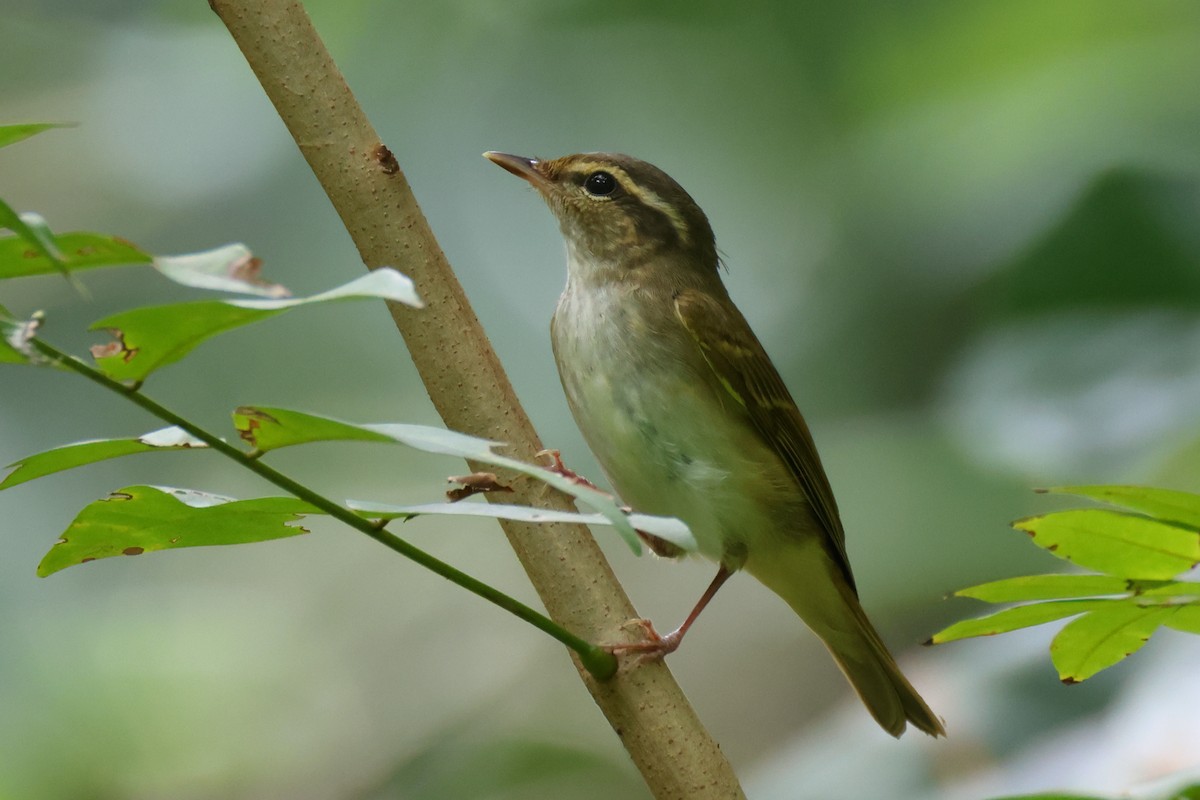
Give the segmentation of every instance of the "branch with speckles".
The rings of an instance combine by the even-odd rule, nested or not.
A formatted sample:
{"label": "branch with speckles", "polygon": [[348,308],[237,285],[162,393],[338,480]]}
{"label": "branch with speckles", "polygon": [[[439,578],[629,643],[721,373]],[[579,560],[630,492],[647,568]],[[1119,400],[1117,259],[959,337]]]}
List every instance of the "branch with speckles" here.
{"label": "branch with speckles", "polygon": [[[392,305],[391,313],[439,414],[449,429],[509,443],[515,456],[529,461],[543,447],[415,199],[397,159],[380,140],[312,26],[303,6],[293,0],[211,0],[210,5],[228,28],[350,233],[367,267],[395,266],[412,278],[427,306],[423,311]],[[576,662],[583,680],[657,798],[743,798],[733,771],[661,661],[622,670],[609,681],[596,681]],[[502,520],[503,529],[552,619],[593,641],[616,641],[623,622],[638,616],[584,525],[539,526]],[[551,490],[519,481],[513,493],[489,493],[488,500],[571,510],[568,499]],[[514,476],[500,473],[497,478],[508,485]]]}

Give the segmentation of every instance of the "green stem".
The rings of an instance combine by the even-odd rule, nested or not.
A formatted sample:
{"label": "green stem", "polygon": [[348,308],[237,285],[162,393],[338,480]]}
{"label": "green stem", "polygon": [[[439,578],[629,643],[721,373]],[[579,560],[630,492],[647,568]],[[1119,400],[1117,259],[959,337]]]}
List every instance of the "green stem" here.
{"label": "green stem", "polygon": [[604,680],[616,673],[616,659],[613,654],[571,633],[546,616],[506,594],[442,561],[378,526],[375,522],[361,516],[301,484],[213,434],[181,417],[133,388],[111,378],[80,360],[36,338],[30,341],[33,347],[59,364],[128,399],[158,418],[182,429],[217,451],[287,492],[437,574],[487,600],[548,634],[577,653],[585,668],[597,679]]}

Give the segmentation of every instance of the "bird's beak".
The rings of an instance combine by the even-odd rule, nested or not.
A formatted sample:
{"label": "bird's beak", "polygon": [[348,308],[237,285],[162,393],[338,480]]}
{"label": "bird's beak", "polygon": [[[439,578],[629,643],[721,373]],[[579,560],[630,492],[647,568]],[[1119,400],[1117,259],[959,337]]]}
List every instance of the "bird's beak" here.
{"label": "bird's beak", "polygon": [[544,175],[536,168],[539,162],[535,159],[493,151],[487,151],[483,156],[512,174],[524,179],[539,190],[549,189],[550,183]]}

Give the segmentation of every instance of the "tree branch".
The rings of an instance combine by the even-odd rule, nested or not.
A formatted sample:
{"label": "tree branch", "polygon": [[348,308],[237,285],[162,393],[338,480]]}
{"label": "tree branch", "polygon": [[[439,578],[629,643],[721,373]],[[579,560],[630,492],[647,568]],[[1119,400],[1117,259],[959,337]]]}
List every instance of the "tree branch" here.
{"label": "tree branch", "polygon": [[[515,456],[528,459],[543,448],[474,313],[430,229],[394,156],[381,142],[319,38],[301,4],[292,0],[210,0],[210,5],[225,23],[330,199],[369,268],[394,265],[412,277],[427,306],[423,311],[392,304],[391,313],[437,410],[448,428],[509,443]],[[733,771],[661,661],[621,670],[614,680],[595,681],[575,662],[580,675],[657,798],[743,798]],[[580,525],[534,525],[502,521],[502,527],[551,617],[590,641],[615,641],[622,623],[637,615],[587,529]],[[488,499],[562,509],[574,508],[566,497],[527,479],[503,476],[516,492]]]}

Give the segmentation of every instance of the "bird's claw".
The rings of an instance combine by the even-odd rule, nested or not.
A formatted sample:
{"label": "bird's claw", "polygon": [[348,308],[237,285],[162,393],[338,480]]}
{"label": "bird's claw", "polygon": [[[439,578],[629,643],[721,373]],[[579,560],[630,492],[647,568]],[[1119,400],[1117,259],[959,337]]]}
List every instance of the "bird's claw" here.
{"label": "bird's claw", "polygon": [[627,621],[622,627],[627,628],[635,627],[641,629],[643,637],[640,641],[608,645],[604,648],[615,655],[629,653],[634,654],[640,661],[647,660],[651,661],[660,660],[677,649],[682,639],[682,632],[678,630],[672,632],[664,636],[658,633],[650,620],[638,618]]}

